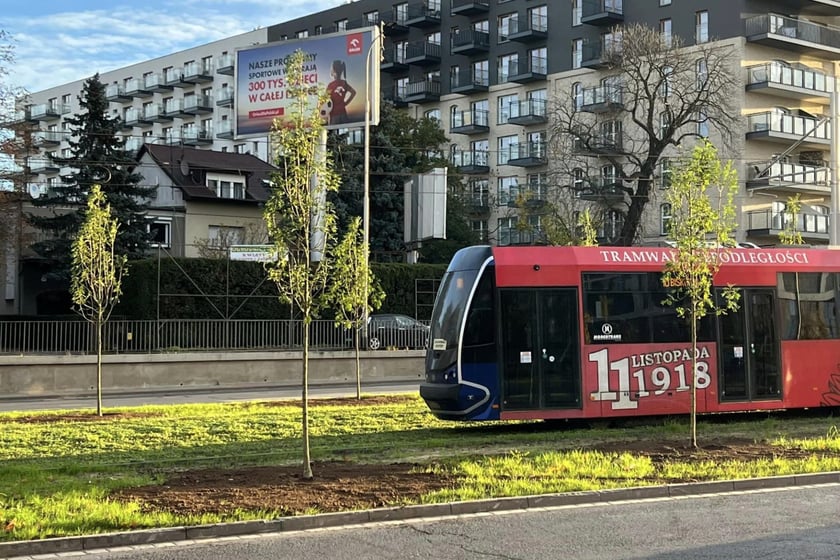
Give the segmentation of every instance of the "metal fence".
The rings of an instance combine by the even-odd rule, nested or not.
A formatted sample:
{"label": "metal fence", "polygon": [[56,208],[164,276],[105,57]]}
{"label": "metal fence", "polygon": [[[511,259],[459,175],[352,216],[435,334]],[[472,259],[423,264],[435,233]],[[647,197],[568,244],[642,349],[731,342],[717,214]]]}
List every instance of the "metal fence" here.
{"label": "metal fence", "polygon": [[[104,325],[103,348],[104,353],[151,353],[185,351],[267,350],[294,350],[302,347],[303,333],[303,321],[283,320],[112,320]],[[0,354],[92,353],[96,352],[95,328],[87,321],[22,320],[18,321],[0,321]],[[310,348],[317,350],[345,350],[354,348],[353,330],[335,326],[333,321],[317,320],[310,323]],[[410,346],[402,344],[398,334],[393,347]]]}

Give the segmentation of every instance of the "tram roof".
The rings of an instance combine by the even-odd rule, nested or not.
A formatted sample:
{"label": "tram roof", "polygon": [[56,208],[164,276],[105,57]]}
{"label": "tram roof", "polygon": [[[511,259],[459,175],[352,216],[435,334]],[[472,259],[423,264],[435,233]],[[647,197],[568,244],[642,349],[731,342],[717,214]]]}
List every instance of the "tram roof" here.
{"label": "tram roof", "polygon": [[[579,283],[581,272],[613,271],[618,272],[654,272],[663,270],[665,263],[676,258],[677,249],[652,247],[584,247],[519,246],[515,247],[494,247],[492,251],[495,263],[497,286],[528,286],[575,285]],[[722,266],[714,281],[719,285],[775,285],[777,272],[808,272],[829,271],[840,272],[840,250],[797,248],[793,247],[777,249],[720,249]]]}

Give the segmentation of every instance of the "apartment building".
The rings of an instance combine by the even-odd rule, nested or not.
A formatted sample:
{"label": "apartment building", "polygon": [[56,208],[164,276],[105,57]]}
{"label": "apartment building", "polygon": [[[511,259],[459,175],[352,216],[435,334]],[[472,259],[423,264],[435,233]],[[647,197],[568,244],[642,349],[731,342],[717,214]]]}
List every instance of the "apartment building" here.
{"label": "apartment building", "polygon": [[[564,156],[549,150],[553,101],[569,96],[574,86],[597,93],[611,77],[600,55],[617,40],[617,26],[639,22],[660,31],[664,41],[679,35],[689,47],[709,43],[727,44],[733,54],[738,81],[736,142],[731,153],[740,175],[738,240],[773,246],[786,220],[785,205],[790,196],[800,194],[803,204],[795,225],[810,244],[828,243],[831,208],[829,162],[832,152],[830,111],[840,45],[840,0],[427,0],[423,1],[359,0],[338,7],[125,68],[102,73],[113,113],[122,116],[129,146],[138,149],[144,143],[160,143],[267,156],[267,139],[236,140],[231,129],[235,48],[257,43],[288,40],[382,24],[381,96],[414,115],[436,117],[450,139],[449,154],[458,171],[467,178],[473,202],[470,217],[472,227],[491,243],[502,245],[540,242],[542,225],[538,205],[558,186],[578,179],[562,179],[554,164]],[[33,93],[24,117],[40,129],[42,165],[29,165],[38,188],[48,189],[62,171],[50,164],[49,156],[64,151],[64,116],[73,112],[81,81]],[[660,189],[653,188],[638,242],[662,242],[670,213]],[[579,197],[579,203],[602,206],[601,238],[609,243],[621,226],[627,202],[620,197]],[[591,166],[600,176],[586,179],[603,186],[613,180],[615,170],[595,160]],[[608,120],[614,104],[597,103],[588,109]],[[533,210],[523,214],[520,207],[523,193]],[[667,187],[667,168],[662,166],[660,186]]]}

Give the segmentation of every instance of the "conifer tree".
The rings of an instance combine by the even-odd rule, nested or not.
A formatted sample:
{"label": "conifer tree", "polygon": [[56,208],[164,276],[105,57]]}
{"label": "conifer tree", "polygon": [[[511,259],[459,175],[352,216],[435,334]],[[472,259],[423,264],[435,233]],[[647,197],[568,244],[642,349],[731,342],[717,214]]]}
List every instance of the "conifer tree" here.
{"label": "conifer tree", "polygon": [[68,118],[70,156],[65,158],[52,158],[56,164],[72,171],[61,177],[61,184],[33,202],[35,206],[52,209],[47,215],[30,215],[28,219],[32,225],[46,234],[47,239],[34,244],[33,249],[50,264],[52,276],[68,280],[71,266],[71,245],[84,220],[87,198],[93,184],[101,184],[105,199],[120,226],[115,245],[115,253],[131,259],[142,257],[148,249],[150,238],[144,216],[154,188],[141,186],[142,176],[134,171],[136,162],[125,149],[123,139],[119,136],[120,118],[109,114],[109,106],[104,87],[97,74],[86,81],[79,96],[80,112]]}

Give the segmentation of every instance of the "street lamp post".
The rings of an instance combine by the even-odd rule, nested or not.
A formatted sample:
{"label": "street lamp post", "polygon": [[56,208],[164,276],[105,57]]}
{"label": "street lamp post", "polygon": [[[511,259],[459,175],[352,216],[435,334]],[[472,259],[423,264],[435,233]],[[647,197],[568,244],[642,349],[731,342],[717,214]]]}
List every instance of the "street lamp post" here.
{"label": "street lamp post", "polygon": [[364,258],[364,291],[365,295],[364,314],[364,325],[367,326],[370,291],[369,279],[370,253],[369,243],[370,239],[370,134],[371,108],[371,61],[372,53],[379,52],[375,48],[378,44],[381,51],[383,32],[381,27],[378,33],[374,33],[366,55],[365,66],[365,106],[364,129],[364,154],[363,187],[363,236]]}
{"label": "street lamp post", "polygon": [[838,185],[840,169],[840,86],[840,63],[835,62],[833,79],[834,86],[831,95],[830,109],[831,121],[830,174],[830,197],[831,203],[829,219],[829,248],[840,249],[840,189]]}

